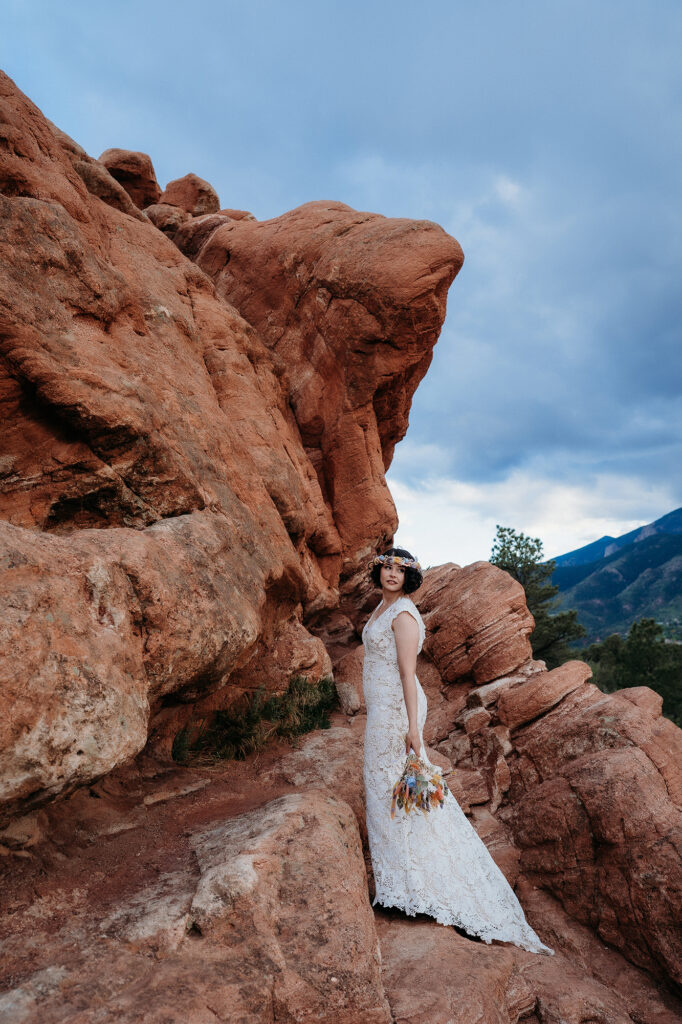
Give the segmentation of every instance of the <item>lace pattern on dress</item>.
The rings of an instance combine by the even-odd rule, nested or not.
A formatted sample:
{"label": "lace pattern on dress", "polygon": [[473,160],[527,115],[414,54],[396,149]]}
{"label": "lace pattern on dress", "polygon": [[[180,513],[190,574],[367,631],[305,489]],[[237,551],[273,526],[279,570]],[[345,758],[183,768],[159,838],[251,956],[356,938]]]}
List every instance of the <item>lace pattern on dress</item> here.
{"label": "lace pattern on dress", "polygon": [[[404,738],[408,725],[392,624],[396,615],[407,610],[419,624],[419,652],[424,644],[425,628],[419,612],[411,599],[402,596],[364,627],[362,637],[365,650],[363,685],[367,714],[363,769],[366,797],[366,814],[369,844],[376,885],[374,904],[400,908],[411,916],[425,912],[443,925],[457,925],[488,943],[494,939],[512,942],[532,952],[554,952],[544,945],[527,922],[518,899],[450,792],[443,807],[426,816],[417,813],[390,818],[392,786],[403,770],[405,758]],[[417,678],[418,730],[424,760],[431,765],[422,743],[428,701]]]}

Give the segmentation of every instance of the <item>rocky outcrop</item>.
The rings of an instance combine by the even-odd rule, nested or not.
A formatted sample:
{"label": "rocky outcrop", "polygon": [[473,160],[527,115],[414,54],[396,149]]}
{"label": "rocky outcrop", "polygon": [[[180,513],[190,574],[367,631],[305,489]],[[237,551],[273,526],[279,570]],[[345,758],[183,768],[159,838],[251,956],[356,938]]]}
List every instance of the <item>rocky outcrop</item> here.
{"label": "rocky outcrop", "polygon": [[547,673],[543,673],[529,680],[522,686],[498,689],[497,714],[501,723],[509,729],[515,729],[546,713],[570,693],[577,689],[591,677],[591,671],[583,661],[569,661]]}
{"label": "rocky outcrop", "polygon": [[190,173],[181,178],[171,181],[158,199],[159,203],[178,207],[193,216],[198,216],[217,213],[220,207],[220,203],[217,193],[209,183],[195,174]]}
{"label": "rocky outcrop", "polygon": [[[98,841],[99,865],[78,885],[57,868],[32,908],[34,946],[26,947],[15,929],[13,936],[0,930],[3,958],[0,1021],[40,1021],[46,1024],[94,1021],[105,1007],[107,1017],[133,1022],[241,1020],[247,1024],[284,1020],[390,1024],[391,1016],[381,979],[381,955],[373,916],[367,897],[364,864],[356,819],[347,804],[320,793],[288,793],[226,820],[204,808],[199,816],[177,792],[174,797],[195,820],[183,833],[167,814],[166,844],[155,850],[137,833],[135,865],[125,855],[132,836],[124,821],[123,835]],[[53,965],[55,929],[60,940],[59,966]],[[118,854],[101,849],[112,842]],[[157,787],[146,795],[164,797]],[[154,817],[164,821],[163,805]],[[25,920],[22,908],[14,922]]]}
{"label": "rocky outcrop", "polygon": [[[242,691],[265,679],[269,689],[281,689],[297,671],[317,678],[329,670],[328,654],[304,623],[337,604],[340,574],[393,532],[396,513],[383,476],[395,440],[405,432],[411,395],[426,368],[445,313],[445,293],[463,258],[459,246],[436,225],[392,220],[316,203],[265,223],[217,215],[220,204],[211,186],[192,174],[171,183],[146,214],[137,207],[156,197],[152,168],[143,155],[109,150],[97,161],[57,130],[4,75],[0,80],[1,130],[6,143],[0,158],[0,407],[5,431],[0,467],[0,529],[4,569],[0,582],[4,690],[21,698],[5,716],[0,772],[8,814],[95,778],[142,749],[150,721],[171,694],[184,704],[235,685]],[[197,267],[165,235],[168,209],[180,211],[176,231],[192,223],[183,245],[206,238]],[[232,225],[232,282],[244,273],[239,299],[246,317],[230,301],[219,234]],[[332,310],[322,310],[323,278],[343,289]],[[302,297],[302,269],[316,265],[322,277],[307,297]],[[366,303],[376,310],[376,328],[356,332]],[[319,308],[313,334],[299,326]]]}
{"label": "rocky outcrop", "polygon": [[[466,1024],[534,1022],[677,1024],[682,1004],[567,912],[556,897],[533,886],[519,871],[519,853],[506,826],[484,807],[473,808],[472,821],[518,893],[531,923],[555,950],[554,958],[535,956],[510,945],[476,943],[422,915],[409,919],[397,911],[371,907],[371,867],[367,855],[361,770],[364,715],[334,714],[331,729],[310,734],[296,750],[277,743],[259,756],[211,770],[166,768],[146,758],[12,824],[0,837],[10,870],[4,879],[3,898],[9,914],[0,918],[0,1021],[95,1023],[105,1011],[127,1021],[245,1020],[398,1021],[431,1024],[451,1020]],[[361,842],[369,870],[369,887],[362,861]]]}
{"label": "rocky outcrop", "polygon": [[593,928],[609,944],[624,951],[632,962],[682,982],[678,923],[682,916],[682,895],[676,883],[682,851],[682,812],[673,785],[669,790],[666,777],[682,760],[682,731],[616,695],[604,695],[588,683],[570,693],[562,703],[513,737],[515,756],[511,761],[510,806],[505,815],[522,850],[521,863],[526,874],[557,895],[575,918]]}
{"label": "rocky outcrop", "polygon": [[[464,678],[484,683],[513,672],[530,659],[531,650],[528,638],[534,626],[534,621],[527,607],[523,588],[507,574],[485,562],[476,562],[462,569],[449,563],[429,573],[420,597],[420,605],[428,632],[425,650],[437,665],[443,678],[449,682]],[[472,622],[476,622],[476,633],[468,632]]]}
{"label": "rocky outcrop", "polygon": [[[661,715],[661,698],[644,686],[605,696],[591,683],[588,665],[574,660],[548,672],[543,662],[533,662],[528,636],[532,623],[521,588],[507,574],[484,562],[465,567],[446,565],[428,571],[416,598],[428,630],[417,672],[428,695],[429,712],[424,739],[456,769],[446,778],[457,799],[498,852],[500,865],[514,882],[520,875],[555,895],[570,917],[592,929],[611,946],[622,951],[631,962],[678,984],[682,952],[674,922],[682,916],[677,878],[680,855],[682,731]],[[361,715],[361,652],[349,645],[349,634],[358,634],[374,602],[363,575],[347,582],[356,600],[342,605],[347,615],[341,623],[338,610],[325,637],[332,650],[339,635],[336,673],[346,713]]]}
{"label": "rocky outcrop", "polygon": [[181,226],[174,237],[177,243],[215,283],[217,293],[237,308],[286,367],[289,397],[304,445],[345,544],[369,552],[366,536],[389,538],[397,526],[392,503],[385,486],[384,473],[391,461],[395,444],[404,436],[412,395],[427,369],[445,310],[445,299],[454,268],[463,258],[451,239],[432,223],[395,220],[355,211],[340,203],[314,202],[267,222],[200,217]]}
{"label": "rocky outcrop", "polygon": [[[515,656],[507,663],[515,672],[491,681],[489,671],[478,672],[481,685],[473,687],[448,736],[434,736],[440,750],[457,765],[456,778],[463,784],[469,805],[483,805],[509,826],[520,852],[521,873],[557,896],[571,916],[590,927],[636,964],[679,983],[682,955],[675,923],[682,915],[679,889],[675,882],[681,853],[680,766],[682,762],[682,732],[661,716],[661,701],[644,687],[608,696],[589,683],[589,669],[583,662],[569,662],[550,672],[529,658],[519,665]],[[433,615],[433,592],[464,594],[473,569],[479,573],[481,594],[488,592],[499,571],[482,563],[464,569],[442,567],[427,575],[424,590],[427,628],[438,628],[424,643],[445,681],[452,670],[452,651],[484,651],[474,663],[486,665],[497,649],[497,638],[519,621],[519,611],[512,601],[500,607],[494,629],[490,628],[490,606],[485,600],[445,604]],[[476,678],[476,673],[462,660],[462,678]],[[444,627],[452,630],[447,644],[440,638]]]}
{"label": "rocky outcrop", "polygon": [[[520,897],[535,931],[557,951],[551,960],[498,944],[487,947],[432,921],[371,907],[374,889],[366,838],[362,760],[364,716],[359,630],[379,598],[365,571],[366,556],[391,537],[397,520],[384,477],[445,314],[445,293],[463,258],[456,242],[431,223],[386,219],[330,202],[312,203],[265,223],[221,205],[211,185],[190,174],[159,194],[146,155],[108,150],[97,162],[49,123],[5,76],[0,78],[0,411],[4,427],[0,466],[0,855],[4,912],[0,917],[0,1022],[197,1021],[404,1022],[674,1024],[682,1008],[667,986],[679,980],[680,731],[661,716],[661,700],[643,686],[606,696],[590,684],[587,666],[572,661],[551,672],[530,653],[532,621],[520,586],[488,562],[431,569],[417,598],[428,629],[417,671],[430,703],[424,738],[459,802]],[[326,675],[333,665],[342,702],[330,728],[222,766],[182,768],[169,761],[172,737],[188,716],[224,706],[260,685],[279,693],[293,674]]]}
{"label": "rocky outcrop", "polygon": [[109,173],[126,191],[135,205],[140,209],[158,203],[161,191],[157,181],[151,158],[144,153],[113,148],[105,151],[99,156],[99,162],[105,166]]}

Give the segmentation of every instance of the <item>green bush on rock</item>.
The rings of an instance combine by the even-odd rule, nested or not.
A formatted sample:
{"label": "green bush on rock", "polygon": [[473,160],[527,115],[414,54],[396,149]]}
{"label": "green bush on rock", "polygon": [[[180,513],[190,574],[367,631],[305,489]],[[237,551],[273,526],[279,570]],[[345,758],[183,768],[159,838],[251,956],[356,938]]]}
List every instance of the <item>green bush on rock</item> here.
{"label": "green bush on rock", "polygon": [[324,677],[317,683],[311,682],[304,676],[292,676],[285,693],[266,696],[265,686],[261,686],[252,694],[246,694],[229,709],[216,711],[209,717],[187,725],[176,734],[171,753],[176,762],[184,764],[192,762],[214,763],[218,761],[231,759],[244,760],[250,753],[261,750],[271,738],[293,739],[314,729],[330,727],[329,713],[338,705],[338,695],[332,677]]}

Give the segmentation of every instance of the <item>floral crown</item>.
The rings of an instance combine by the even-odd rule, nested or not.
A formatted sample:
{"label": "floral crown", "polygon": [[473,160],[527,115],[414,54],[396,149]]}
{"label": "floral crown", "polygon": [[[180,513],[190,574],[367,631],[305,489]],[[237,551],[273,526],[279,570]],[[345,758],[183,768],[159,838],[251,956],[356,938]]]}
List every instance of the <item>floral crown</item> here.
{"label": "floral crown", "polygon": [[405,568],[412,568],[417,570],[421,569],[420,563],[417,559],[394,555],[384,554],[386,555],[377,555],[369,564],[370,569],[377,565],[396,565]]}

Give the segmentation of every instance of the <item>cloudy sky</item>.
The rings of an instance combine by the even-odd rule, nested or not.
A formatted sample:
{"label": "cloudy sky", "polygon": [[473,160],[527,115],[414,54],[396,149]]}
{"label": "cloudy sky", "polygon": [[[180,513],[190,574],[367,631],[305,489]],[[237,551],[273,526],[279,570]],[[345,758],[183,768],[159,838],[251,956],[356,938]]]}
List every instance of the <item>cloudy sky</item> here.
{"label": "cloudy sky", "polygon": [[461,242],[467,260],[450,293],[448,317],[429,372],[415,396],[408,436],[398,447],[388,478],[402,521],[397,537],[427,564],[488,558],[497,522],[541,538],[550,557],[607,534],[619,534],[682,505],[682,116],[682,6],[678,0],[433,0],[423,5],[396,0],[251,0],[244,2],[125,0],[106,5],[78,0],[4,0],[1,65],[44,112],[95,157],[112,145],[149,152],[161,184],[192,170],[212,182],[226,206],[248,208],[261,220],[313,199],[336,198],[357,208],[438,221]]}

